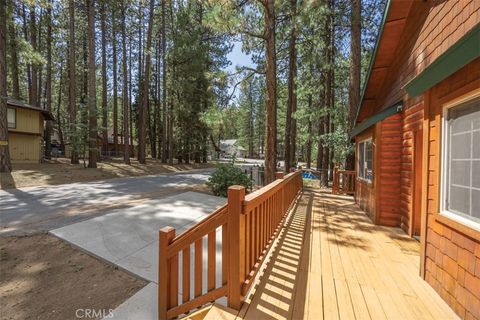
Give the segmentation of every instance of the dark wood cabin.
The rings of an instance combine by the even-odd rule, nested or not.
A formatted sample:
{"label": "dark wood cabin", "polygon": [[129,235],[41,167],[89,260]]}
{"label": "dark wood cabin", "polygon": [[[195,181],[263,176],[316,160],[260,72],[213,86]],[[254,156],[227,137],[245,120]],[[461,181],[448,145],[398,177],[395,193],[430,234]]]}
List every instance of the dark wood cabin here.
{"label": "dark wood cabin", "polygon": [[472,0],[426,1],[390,0],[388,4],[357,112],[356,126],[351,134],[356,144],[356,201],[376,224],[401,228],[411,236],[417,237],[421,243],[420,274],[463,319],[480,319],[480,1]]}

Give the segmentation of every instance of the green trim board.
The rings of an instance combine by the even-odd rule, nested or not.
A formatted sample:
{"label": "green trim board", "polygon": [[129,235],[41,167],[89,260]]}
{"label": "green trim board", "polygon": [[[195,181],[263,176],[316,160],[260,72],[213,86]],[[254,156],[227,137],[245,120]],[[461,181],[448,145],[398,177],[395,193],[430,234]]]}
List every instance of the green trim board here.
{"label": "green trim board", "polygon": [[480,23],[479,23],[466,34],[445,52],[413,79],[404,87],[410,97],[415,97],[421,94],[460,69],[472,61],[480,56]]}
{"label": "green trim board", "polygon": [[353,129],[350,135],[350,138],[353,139],[354,137],[367,129],[378,122],[383,120],[388,117],[397,113],[401,112],[403,107],[403,103],[404,102],[400,101],[393,105],[366,119],[355,127]]}

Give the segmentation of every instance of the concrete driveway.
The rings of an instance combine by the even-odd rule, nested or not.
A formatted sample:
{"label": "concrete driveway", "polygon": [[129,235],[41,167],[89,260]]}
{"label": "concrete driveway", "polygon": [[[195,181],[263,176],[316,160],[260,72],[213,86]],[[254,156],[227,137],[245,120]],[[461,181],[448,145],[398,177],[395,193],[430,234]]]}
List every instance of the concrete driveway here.
{"label": "concrete driveway", "polygon": [[18,235],[50,230],[99,215],[107,213],[110,209],[122,207],[127,208],[146,200],[159,198],[169,194],[168,190],[186,188],[205,183],[214,169],[203,169],[188,172],[150,176],[123,178],[83,183],[76,183],[44,187],[31,187],[15,189],[0,190],[0,235]]}
{"label": "concrete driveway", "polygon": [[[50,233],[102,259],[149,281],[148,285],[113,311],[114,319],[157,319],[158,247],[158,230],[165,226],[171,226],[175,228],[178,235],[194,224],[206,217],[216,209],[226,203],[226,199],[195,192],[187,192],[155,200],[150,200],[127,209],[116,209],[107,214],[50,231]],[[217,232],[217,271],[216,278],[217,287],[221,287],[222,271],[221,250],[221,228]],[[203,291],[207,292],[207,272],[208,256],[203,254]],[[192,247],[191,254],[191,268],[194,269],[194,251]],[[204,252],[208,243],[204,240]],[[178,288],[182,288],[181,277]],[[190,282],[194,282],[192,272]],[[192,285],[190,295],[194,294]],[[179,294],[180,301],[182,292],[180,289]],[[180,252],[180,262],[182,257]]]}

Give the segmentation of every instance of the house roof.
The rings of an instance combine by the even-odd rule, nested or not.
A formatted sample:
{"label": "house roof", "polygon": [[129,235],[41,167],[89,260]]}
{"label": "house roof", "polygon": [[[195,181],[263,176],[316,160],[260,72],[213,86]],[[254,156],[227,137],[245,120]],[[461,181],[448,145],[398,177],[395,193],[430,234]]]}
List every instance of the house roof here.
{"label": "house roof", "polygon": [[[113,128],[107,128],[107,132],[108,142],[110,144],[114,144],[115,141],[114,136]],[[123,136],[122,132],[118,132],[117,135],[117,142],[118,144],[122,144]],[[133,142],[133,146],[137,146],[138,144],[137,140],[134,139]],[[102,134],[100,131],[98,134],[99,139],[102,139]]]}
{"label": "house roof", "polygon": [[237,139],[227,139],[225,140],[221,140],[220,143],[221,145],[228,146],[232,146],[236,144],[237,143]]}
{"label": "house roof", "polygon": [[[480,24],[478,19],[469,19],[467,7],[450,2],[444,5],[439,2],[416,1],[410,0],[388,0],[377,40],[363,87],[360,100],[357,106],[356,117],[352,133],[359,134],[358,128],[365,125],[366,120],[379,119],[386,109],[394,106],[398,100],[403,99],[405,92],[411,99],[429,89],[467,64],[480,56]],[[449,32],[447,28],[434,28],[443,24],[452,24],[452,28],[460,32]],[[456,10],[463,13],[451,20],[449,12]],[[425,43],[429,36],[437,41],[431,40],[432,45]]]}
{"label": "house roof", "polygon": [[49,111],[33,105],[31,105],[15,99],[8,98],[7,101],[7,105],[12,107],[26,109],[38,111],[44,116],[45,120],[50,120],[55,121],[53,114]]}
{"label": "house roof", "polygon": [[412,5],[413,0],[398,1],[392,0],[388,0],[379,32],[373,54],[370,61],[369,67],[364,84],[356,115],[355,124],[363,119],[368,112],[361,112],[362,110],[369,111],[375,107],[375,100],[386,78],[394,60],[397,48],[400,44],[400,39],[404,31],[406,25],[406,21]]}

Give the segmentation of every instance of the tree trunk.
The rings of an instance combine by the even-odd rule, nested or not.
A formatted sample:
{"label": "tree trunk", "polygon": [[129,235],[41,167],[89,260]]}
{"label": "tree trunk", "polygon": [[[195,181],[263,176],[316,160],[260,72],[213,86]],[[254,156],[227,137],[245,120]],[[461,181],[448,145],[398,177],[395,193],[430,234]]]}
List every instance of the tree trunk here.
{"label": "tree trunk", "polygon": [[128,80],[127,67],[127,58],[125,22],[126,8],[126,4],[124,0],[122,2],[122,20],[121,24],[122,42],[122,60],[123,81],[122,85],[123,105],[123,132],[124,154],[124,161],[126,164],[130,164],[130,148],[129,125],[129,105],[127,87]]}
{"label": "tree trunk", "polygon": [[[326,2],[328,8],[327,15],[325,21],[325,35],[324,37],[326,46],[325,51],[325,61],[327,65],[325,72],[325,84],[324,88],[325,92],[325,106],[327,114],[324,119],[324,133],[329,135],[330,131],[330,115],[333,110],[332,101],[332,80],[331,82],[332,74],[332,55],[331,32],[332,25],[331,2],[332,1],[328,0]],[[325,144],[323,150],[323,160],[321,178],[321,186],[328,187],[328,178],[330,159],[330,148],[328,142],[324,138]]]}
{"label": "tree trunk", "polygon": [[[350,133],[353,128],[360,97],[360,73],[361,51],[361,0],[351,0],[351,53],[350,66],[349,89],[349,123],[348,132]],[[350,170],[354,170],[354,161],[355,155],[352,153],[347,156],[346,165],[346,169]]]}
{"label": "tree trunk", "polygon": [[276,144],[277,126],[277,108],[276,75],[276,56],[275,33],[275,0],[265,0],[265,11],[264,15],[265,23],[265,28],[264,32],[266,44],[266,120],[266,143],[265,166],[265,181],[267,184],[275,180],[277,148]]}
{"label": "tree trunk", "polygon": [[117,71],[117,54],[116,31],[115,10],[115,6],[112,6],[112,15],[111,19],[112,23],[112,53],[113,51],[112,59],[113,75],[112,73],[113,79],[113,130],[114,148],[114,152],[115,156],[118,156],[118,149],[119,151],[118,144],[118,94]]}
{"label": "tree trunk", "polygon": [[[26,7],[25,3],[22,3],[22,11],[23,31],[25,43],[29,41],[28,34],[28,27],[27,18]],[[31,76],[31,64],[27,63],[26,67],[27,79],[27,89],[28,101],[30,101],[32,96],[31,87],[32,87]]]}
{"label": "tree trunk", "polygon": [[167,75],[166,52],[166,0],[162,0],[161,7],[162,22],[161,31],[161,46],[162,80],[162,126],[161,151],[161,162],[166,164],[167,158],[167,130],[168,132],[167,123]]}
{"label": "tree trunk", "polygon": [[[129,107],[129,131],[130,145],[133,147],[134,134],[133,127],[134,120],[133,105],[131,102],[133,97],[132,92],[133,83],[132,72],[133,65],[132,60],[132,47],[133,37],[129,37],[129,48],[128,53],[129,51],[128,74],[129,78],[128,87],[129,99],[128,97]],[[138,129],[137,132],[138,134]]]}
{"label": "tree trunk", "polygon": [[296,124],[294,125],[295,120],[292,116],[296,109],[296,85],[295,83],[297,70],[296,61],[296,24],[295,20],[296,16],[296,0],[290,0],[291,12],[290,22],[291,26],[289,44],[289,55],[288,88],[285,134],[285,171],[288,173],[295,160],[294,140],[296,139],[296,134],[293,132],[296,131]]}
{"label": "tree trunk", "polygon": [[[29,98],[29,103],[32,105],[38,106],[37,104],[38,90],[37,92],[38,86],[38,67],[36,63],[32,63],[31,68],[31,94]],[[33,49],[35,52],[37,49],[37,39],[36,22],[36,18],[35,7],[33,4],[30,9],[30,42]]]}
{"label": "tree trunk", "polygon": [[160,39],[157,44],[156,55],[156,101],[157,123],[157,133],[158,141],[157,158],[161,160],[163,152],[162,147],[164,143],[164,139],[163,135],[164,129],[163,118],[161,104],[161,83],[160,79],[161,69],[161,35],[156,38]]}
{"label": "tree trunk", "polygon": [[[42,84],[43,66],[39,64],[39,65],[36,66],[37,70],[37,92],[36,101],[35,105],[42,107],[41,103],[42,99]],[[43,9],[42,9],[39,16],[37,30],[38,30],[37,47],[36,51],[40,53],[42,52],[42,37],[41,37],[43,14]]]}
{"label": "tree trunk", "polygon": [[[306,166],[309,170],[311,167],[312,145],[312,123],[310,115],[309,114],[308,119],[307,135],[306,152]],[[307,110],[312,110],[312,96],[310,93],[308,96],[308,101]]]}
{"label": "tree trunk", "polygon": [[102,129],[103,151],[104,155],[108,155],[108,116],[107,85],[108,81],[107,76],[107,70],[106,47],[106,6],[105,2],[102,2],[101,9],[101,31],[102,53]]}
{"label": "tree trunk", "polygon": [[149,25],[148,24],[147,38],[145,50],[145,65],[143,75],[141,102],[139,110],[139,145],[138,156],[139,162],[143,164],[146,163],[146,153],[145,149],[146,131],[146,111],[148,107],[149,95],[150,68],[151,66],[151,52],[152,34],[154,18],[154,0],[150,0]]}
{"label": "tree trunk", "polygon": [[0,172],[11,172],[12,168],[10,158],[8,142],[8,132],[7,109],[7,65],[6,61],[7,55],[6,56],[7,44],[6,37],[7,27],[6,4],[6,0],[0,0]]}
{"label": "tree trunk", "polygon": [[[53,40],[52,35],[52,8],[53,4],[51,0],[47,9],[47,64],[46,87],[46,109],[51,112],[52,108],[52,48],[51,44]],[[52,121],[48,120],[50,121],[46,121],[45,144],[46,144],[45,155],[46,159],[51,159],[51,138],[53,127]]]}
{"label": "tree trunk", "polygon": [[60,141],[60,146],[62,151],[65,152],[65,144],[63,130],[62,126],[61,111],[62,100],[63,82],[63,68],[64,64],[63,57],[60,64],[60,76],[58,90],[57,111],[57,116],[56,123]]}
{"label": "tree trunk", "polygon": [[[145,75],[143,71],[144,66],[142,62],[142,28],[144,27],[142,24],[142,7],[140,1],[139,6],[139,30],[138,28],[139,36],[139,42],[138,51],[139,49],[138,62],[139,91],[138,108],[138,153],[137,157],[140,164],[145,164],[146,162],[146,110],[148,103],[148,97],[145,97],[145,91],[148,95],[148,82],[146,82]],[[151,19],[149,22],[148,32],[152,32],[150,30],[152,23]],[[150,0],[150,3],[153,4],[153,0]],[[149,56],[148,52],[145,53]],[[147,45],[147,51],[148,49],[148,43]],[[144,88],[146,84],[147,88]]]}
{"label": "tree trunk", "polygon": [[20,92],[19,79],[18,56],[18,50],[16,36],[14,17],[15,3],[12,2],[11,23],[10,22],[9,35],[10,36],[9,40],[10,54],[11,59],[12,91],[12,95],[14,99],[21,100]]}
{"label": "tree trunk", "polygon": [[95,0],[87,0],[88,12],[88,85],[88,100],[89,122],[89,161],[88,168],[96,168],[97,166],[98,151],[97,146],[97,130],[96,97],[96,77],[95,73],[96,69],[95,58]]}
{"label": "tree trunk", "polygon": [[69,69],[69,124],[70,130],[69,137],[70,135],[71,157],[71,164],[79,164],[77,149],[78,145],[78,139],[76,131],[76,112],[77,114],[76,105],[76,71],[75,52],[76,48],[75,39],[75,7],[74,0],[69,0]]}

